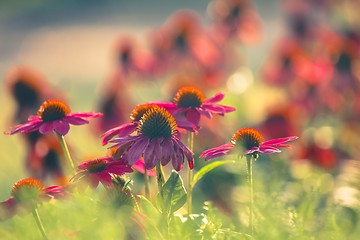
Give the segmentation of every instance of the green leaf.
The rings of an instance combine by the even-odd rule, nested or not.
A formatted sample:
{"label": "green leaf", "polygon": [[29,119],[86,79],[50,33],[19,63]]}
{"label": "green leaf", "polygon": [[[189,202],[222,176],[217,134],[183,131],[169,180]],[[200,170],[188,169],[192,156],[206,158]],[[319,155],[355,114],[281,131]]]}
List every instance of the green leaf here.
{"label": "green leaf", "polygon": [[223,161],[219,161],[213,162],[207,165],[202,168],[194,175],[193,182],[193,186],[206,174],[216,168],[223,165],[230,163],[235,163],[235,161],[231,160],[225,160]]}
{"label": "green leaf", "polygon": [[186,202],[186,196],[187,196],[185,188],[181,177],[176,171],[172,171],[172,172],[169,178],[163,186],[162,190],[162,194],[161,191],[157,196],[157,202],[162,212],[171,213],[172,213],[181,208]]}

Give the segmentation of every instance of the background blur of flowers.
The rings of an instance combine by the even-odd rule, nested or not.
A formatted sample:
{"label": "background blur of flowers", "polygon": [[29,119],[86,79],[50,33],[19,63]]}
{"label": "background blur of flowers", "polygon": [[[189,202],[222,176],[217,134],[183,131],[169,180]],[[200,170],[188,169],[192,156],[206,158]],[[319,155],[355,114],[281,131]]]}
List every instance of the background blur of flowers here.
{"label": "background blur of flowers", "polygon": [[[260,158],[259,162],[267,174],[264,179],[276,177],[277,172],[286,171],[284,182],[290,180],[280,187],[287,190],[287,198],[300,197],[302,191],[318,188],[324,193],[333,193],[335,199],[348,206],[359,206],[359,179],[350,176],[360,175],[359,162],[360,154],[358,137],[360,133],[360,17],[356,11],[360,8],[359,1],[312,0],[300,1],[261,0],[219,1],[200,0],[194,1],[100,1],[51,1],[31,0],[20,4],[13,1],[1,1],[0,6],[0,56],[1,96],[0,127],[4,132],[15,123],[24,122],[27,117],[20,114],[14,99],[14,82],[20,78],[35,83],[39,104],[48,97],[65,99],[74,111],[100,111],[109,117],[82,128],[73,128],[69,137],[69,144],[78,163],[105,152],[101,145],[100,134],[119,124],[128,122],[130,111],[138,104],[148,101],[170,101],[181,86],[191,85],[202,88],[207,98],[220,91],[225,93],[224,104],[235,107],[236,112],[203,123],[204,128],[195,139],[195,156],[206,149],[228,142],[235,131],[242,127],[255,127],[268,139],[296,135],[300,137],[291,151],[280,157],[269,157],[273,162]],[[50,152],[60,148],[48,139],[29,147],[21,135],[11,136],[0,135],[0,200],[8,198],[8,189],[14,182],[31,174],[52,181],[39,166]],[[216,196],[217,185],[210,178],[201,190],[222,206],[220,194]],[[50,164],[58,182],[62,181],[61,170]],[[34,115],[37,109],[30,106],[21,111]],[[234,180],[219,173],[223,181],[234,184]],[[198,160],[198,165],[204,164],[202,160]],[[29,148],[38,150],[34,153]]]}

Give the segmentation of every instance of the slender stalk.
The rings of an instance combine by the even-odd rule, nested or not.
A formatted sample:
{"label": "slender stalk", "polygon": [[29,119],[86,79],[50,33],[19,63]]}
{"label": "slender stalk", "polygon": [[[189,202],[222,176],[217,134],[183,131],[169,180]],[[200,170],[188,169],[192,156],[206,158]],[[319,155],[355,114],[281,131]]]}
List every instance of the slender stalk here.
{"label": "slender stalk", "polygon": [[250,200],[249,219],[249,226],[251,234],[253,237],[254,233],[253,216],[254,212],[254,205],[253,186],[253,159],[252,155],[246,155],[247,163],[247,167],[249,179],[250,195]]}
{"label": "slender stalk", "polygon": [[48,238],[46,234],[40,218],[38,213],[37,208],[35,208],[32,210],[32,214],[40,231],[42,235],[43,239],[48,240]]}
{"label": "slender stalk", "polygon": [[[188,190],[187,197],[187,206],[188,214],[189,216],[192,212],[192,176],[192,171],[189,166],[187,173]],[[192,132],[190,132],[188,136],[188,145],[189,149],[193,152],[194,142],[194,133]]]}
{"label": "slender stalk", "polygon": [[69,151],[65,140],[64,136],[60,135],[59,133],[55,132],[59,140],[63,151],[66,159],[71,168],[73,174],[75,174],[75,169],[74,164]]}
{"label": "slender stalk", "polygon": [[160,160],[156,166],[156,172],[157,178],[158,190],[161,196],[163,197],[163,186],[165,182],[164,174],[161,166],[160,162]]}
{"label": "slender stalk", "polygon": [[145,195],[148,200],[150,197],[150,193],[149,182],[149,178],[147,169],[145,168],[144,176],[145,186]]}

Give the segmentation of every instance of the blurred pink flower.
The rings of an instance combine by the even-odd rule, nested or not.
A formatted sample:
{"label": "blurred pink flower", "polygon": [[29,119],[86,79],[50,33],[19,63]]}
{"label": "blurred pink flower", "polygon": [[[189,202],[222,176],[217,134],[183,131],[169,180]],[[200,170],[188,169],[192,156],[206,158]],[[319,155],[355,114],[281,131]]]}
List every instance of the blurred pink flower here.
{"label": "blurred pink flower", "polygon": [[284,144],[286,143],[298,139],[298,137],[294,136],[282,138],[278,138],[264,141],[262,136],[259,132],[254,129],[250,128],[242,128],[235,133],[232,138],[230,143],[206,150],[200,154],[200,158],[205,157],[205,161],[215,158],[220,157],[227,154],[235,147],[239,148],[243,155],[252,155],[256,158],[258,153],[264,154],[269,154],[281,152],[280,148],[288,148],[289,146]]}
{"label": "blurred pink flower", "polygon": [[30,116],[27,123],[18,125],[11,130],[4,134],[14,134],[19,132],[23,133],[27,133],[39,130],[40,133],[45,134],[51,131],[55,131],[61,135],[66,135],[70,128],[70,124],[77,125],[81,125],[89,123],[85,118],[94,118],[102,116],[102,113],[87,112],[79,113],[71,113],[70,109],[63,101],[59,100],[48,100],[43,103],[40,107],[37,113],[37,116]]}
{"label": "blurred pink flower", "polygon": [[[202,115],[208,118],[212,118],[212,114],[217,114],[221,116],[225,116],[223,114],[235,111],[235,108],[228,106],[217,104],[215,103],[221,101],[224,97],[224,93],[218,93],[214,96],[210,98],[205,98],[204,94],[199,89],[192,87],[182,87],[176,94],[174,98],[173,102],[168,102],[164,103],[156,102],[157,105],[163,107],[173,114],[176,119],[178,124],[180,128],[184,128],[190,131],[195,131],[199,128],[199,124],[201,116]],[[194,126],[189,127],[188,121]]]}
{"label": "blurred pink flower", "polygon": [[164,167],[171,159],[174,169],[178,171],[181,170],[185,158],[186,156],[190,168],[193,168],[193,153],[177,138],[177,126],[174,117],[166,110],[157,106],[154,106],[144,114],[139,122],[138,133],[135,137],[130,135],[113,139],[109,142],[116,143],[110,148],[119,147],[121,150],[121,158],[128,162],[130,165],[134,165],[138,160],[143,155],[146,169],[153,169],[159,161]]}
{"label": "blurred pink flower", "polygon": [[85,178],[89,183],[92,188],[96,188],[100,182],[105,185],[111,185],[112,179],[111,174],[122,175],[126,173],[129,173],[133,171],[130,166],[129,166],[123,161],[117,161],[110,157],[101,158],[84,162],[78,166],[78,170],[76,174],[73,178],[74,182],[75,181]]}
{"label": "blurred pink flower", "polygon": [[20,211],[27,211],[31,210],[36,207],[36,205],[41,203],[41,202],[55,198],[60,198],[65,196],[65,192],[63,186],[55,186],[45,187],[42,182],[36,179],[32,178],[25,178],[15,183],[12,189],[11,193],[12,197],[5,201],[0,203],[0,220],[5,220],[11,217]]}

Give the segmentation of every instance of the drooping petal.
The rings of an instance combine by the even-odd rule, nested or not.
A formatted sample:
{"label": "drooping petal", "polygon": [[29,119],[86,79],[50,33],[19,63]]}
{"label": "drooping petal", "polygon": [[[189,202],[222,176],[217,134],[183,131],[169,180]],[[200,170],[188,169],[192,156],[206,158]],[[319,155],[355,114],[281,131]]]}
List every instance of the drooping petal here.
{"label": "drooping petal", "polygon": [[198,126],[200,121],[200,113],[196,110],[198,109],[190,108],[186,113],[186,119],[190,122],[194,124],[196,126]]}
{"label": "drooping petal", "polygon": [[176,145],[177,143],[178,145],[183,152],[185,156],[187,159],[189,167],[191,170],[194,166],[194,159],[193,155],[194,155],[192,151],[179,140],[178,139],[174,139]]}
{"label": "drooping petal", "polygon": [[57,120],[53,122],[53,127],[56,132],[63,136],[67,134],[70,129],[70,127],[69,123],[66,122],[62,120]]}
{"label": "drooping petal", "polygon": [[45,134],[53,130],[54,129],[53,126],[53,122],[44,122],[40,125],[39,130],[39,132],[43,134]]}
{"label": "drooping petal", "polygon": [[78,112],[76,113],[70,113],[66,116],[74,117],[87,118],[95,118],[103,116],[103,113],[97,112]]}
{"label": "drooping petal", "polygon": [[127,144],[135,141],[139,139],[141,137],[139,136],[125,136],[127,137],[114,138],[108,142],[115,143],[114,145],[109,147],[110,148],[118,147],[122,147],[123,145],[127,145]]}
{"label": "drooping petal", "polygon": [[81,117],[73,116],[67,116],[63,119],[66,121],[71,124],[76,125],[81,125],[88,124],[89,122],[89,121]]}
{"label": "drooping petal", "polygon": [[130,166],[136,163],[141,156],[148,145],[149,143],[149,139],[145,137],[141,136],[143,137],[138,138],[125,154],[124,156],[125,160],[127,160]]}
{"label": "drooping petal", "polygon": [[199,157],[201,158],[207,155],[217,152],[226,151],[230,151],[234,146],[235,145],[231,144],[227,143],[229,144],[224,144],[217,147],[208,149],[202,152]]}
{"label": "drooping petal", "polygon": [[259,148],[259,152],[263,154],[268,154],[277,153],[281,152],[281,150],[275,147],[268,145],[261,145]]}
{"label": "drooping petal", "polygon": [[[139,159],[132,167],[139,172],[143,174],[145,174],[145,164],[143,160],[144,159]],[[156,174],[154,170],[152,169],[148,170],[147,171],[147,175],[150,176],[155,176]]]}
{"label": "drooping petal", "polygon": [[[146,149],[145,148],[144,155],[144,160],[146,169],[153,169],[156,165],[159,160],[160,160],[159,158],[161,155],[160,142],[159,140],[161,139],[155,139],[151,141]],[[161,140],[162,142],[162,139]]]}
{"label": "drooping petal", "polygon": [[132,168],[129,166],[128,166],[121,161],[112,161],[107,164],[107,171],[111,173],[119,175],[124,175],[122,174],[133,172]]}
{"label": "drooping petal", "polygon": [[212,103],[221,101],[224,97],[224,94],[222,93],[217,93],[217,94],[210,98],[204,100],[205,103]]}
{"label": "drooping petal", "polygon": [[109,185],[112,183],[112,179],[110,174],[108,173],[110,172],[104,171],[100,171],[102,172],[94,173],[94,175],[96,174],[99,180],[102,184]]}
{"label": "drooping petal", "polygon": [[25,133],[34,132],[32,131],[38,130],[39,126],[41,126],[42,122],[40,121],[32,121],[34,122],[29,122],[25,124],[21,124],[14,127],[9,131],[3,133],[10,135],[20,132]]}
{"label": "drooping petal", "polygon": [[180,171],[184,162],[184,155],[180,148],[177,144],[174,143],[174,148],[172,156],[172,163],[173,167],[176,171]]}
{"label": "drooping petal", "polygon": [[206,117],[210,119],[212,118],[212,113],[211,112],[206,110],[207,109],[199,108],[198,109],[198,110],[200,114],[205,116]]}
{"label": "drooping petal", "polygon": [[261,144],[266,145],[278,146],[284,143],[296,140],[297,139],[299,138],[296,136],[289,136],[291,137],[279,138],[273,139],[266,141]]}
{"label": "drooping petal", "polygon": [[171,159],[173,148],[173,142],[171,140],[167,139],[166,138],[163,142],[161,147],[162,151],[162,156],[160,160],[162,165],[164,166],[169,163],[169,162]]}
{"label": "drooping petal", "polygon": [[133,122],[135,123],[130,123],[124,124],[120,126],[109,130],[102,135],[100,136],[104,139],[102,139],[102,144],[105,145],[109,142],[109,140],[113,138],[114,136],[118,135],[119,137],[123,137],[128,135],[134,132],[136,129],[138,125],[138,122]]}

